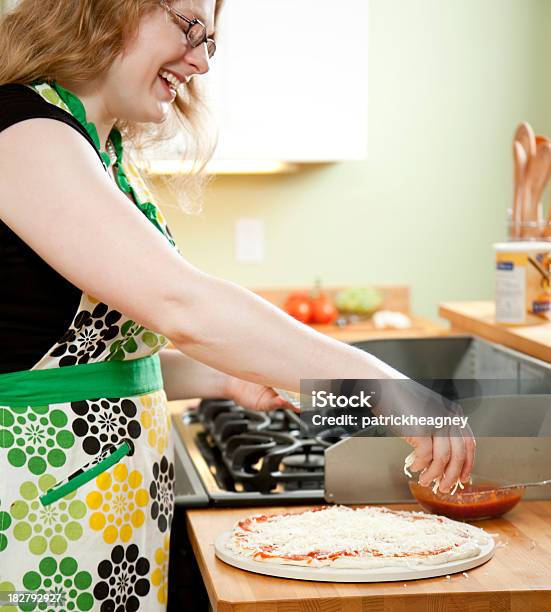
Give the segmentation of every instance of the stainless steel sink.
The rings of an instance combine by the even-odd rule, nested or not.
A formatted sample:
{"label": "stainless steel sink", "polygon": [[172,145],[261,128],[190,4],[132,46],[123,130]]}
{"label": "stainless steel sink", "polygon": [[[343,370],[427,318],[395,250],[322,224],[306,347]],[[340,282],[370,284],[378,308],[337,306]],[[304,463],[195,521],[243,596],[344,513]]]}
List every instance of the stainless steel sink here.
{"label": "stainless steel sink", "polygon": [[519,387],[519,392],[536,392],[539,383],[551,384],[551,365],[513,350],[469,336],[395,339],[358,342],[353,345],[376,356],[412,378],[419,379],[512,379],[528,383]]}

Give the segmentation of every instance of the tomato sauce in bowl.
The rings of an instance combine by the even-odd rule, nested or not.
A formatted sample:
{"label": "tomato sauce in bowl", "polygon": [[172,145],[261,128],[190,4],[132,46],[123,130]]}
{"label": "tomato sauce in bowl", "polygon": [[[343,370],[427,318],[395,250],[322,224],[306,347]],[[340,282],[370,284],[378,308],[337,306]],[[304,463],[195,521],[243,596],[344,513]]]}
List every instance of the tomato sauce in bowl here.
{"label": "tomato sauce in bowl", "polygon": [[409,485],[411,493],[422,507],[427,511],[457,520],[479,520],[498,517],[511,510],[522,498],[525,490],[524,486],[507,489],[503,489],[499,484],[473,476],[471,484],[464,485],[464,489],[458,489],[454,495],[446,494],[439,492],[433,493],[431,487],[423,487],[414,481],[410,481]]}

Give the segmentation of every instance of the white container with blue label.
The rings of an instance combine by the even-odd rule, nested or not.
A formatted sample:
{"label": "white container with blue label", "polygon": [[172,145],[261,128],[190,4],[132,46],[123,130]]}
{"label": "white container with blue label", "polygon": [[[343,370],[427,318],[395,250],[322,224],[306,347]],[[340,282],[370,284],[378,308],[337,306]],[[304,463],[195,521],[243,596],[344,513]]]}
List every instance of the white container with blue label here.
{"label": "white container with blue label", "polygon": [[495,258],[495,303],[496,307],[495,320],[499,323],[514,325],[523,325],[538,322],[531,317],[535,316],[546,319],[551,319],[551,301],[550,280],[551,258],[551,242],[524,241],[522,242],[506,242],[494,244]]}

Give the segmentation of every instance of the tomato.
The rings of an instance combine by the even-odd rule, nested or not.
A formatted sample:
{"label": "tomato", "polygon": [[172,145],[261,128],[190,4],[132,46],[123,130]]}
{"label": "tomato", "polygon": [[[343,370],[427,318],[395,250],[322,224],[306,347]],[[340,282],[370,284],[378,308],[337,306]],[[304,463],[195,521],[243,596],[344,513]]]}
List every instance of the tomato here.
{"label": "tomato", "polygon": [[295,291],[289,294],[285,303],[284,307],[287,313],[304,323],[330,324],[338,318],[338,311],[329,298],[321,289],[321,283],[317,281],[314,289],[309,292],[305,291]]}
{"label": "tomato", "polygon": [[311,300],[312,314],[312,322],[320,324],[328,324],[333,322],[338,317],[338,311],[326,295],[320,294],[319,296]]}
{"label": "tomato", "polygon": [[288,314],[298,320],[304,323],[308,323],[311,321],[312,313],[312,307],[309,299],[303,295],[290,295],[285,304],[285,309]]}

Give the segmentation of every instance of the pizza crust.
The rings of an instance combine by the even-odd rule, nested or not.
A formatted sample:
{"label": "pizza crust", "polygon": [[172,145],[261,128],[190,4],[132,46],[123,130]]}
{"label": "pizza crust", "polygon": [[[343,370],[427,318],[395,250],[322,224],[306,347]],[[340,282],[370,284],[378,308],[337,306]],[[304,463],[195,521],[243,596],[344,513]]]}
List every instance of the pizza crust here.
{"label": "pizza crust", "polygon": [[262,563],[319,567],[365,569],[391,567],[416,567],[436,565],[475,557],[480,554],[482,547],[492,541],[492,537],[479,528],[442,517],[418,512],[397,511],[382,507],[367,506],[353,509],[345,506],[327,506],[297,513],[253,516],[237,523],[234,527],[229,540],[229,548],[236,554]]}

